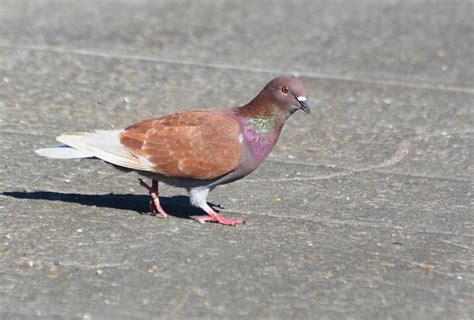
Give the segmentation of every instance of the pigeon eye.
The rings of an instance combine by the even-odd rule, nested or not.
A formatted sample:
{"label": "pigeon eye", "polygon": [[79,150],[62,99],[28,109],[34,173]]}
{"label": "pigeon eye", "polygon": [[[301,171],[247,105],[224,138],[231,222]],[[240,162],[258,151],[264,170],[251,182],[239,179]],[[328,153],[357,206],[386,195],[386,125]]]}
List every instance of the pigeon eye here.
{"label": "pigeon eye", "polygon": [[286,86],[284,86],[281,88],[281,92],[284,94],[288,94],[289,90],[288,86],[284,85]]}

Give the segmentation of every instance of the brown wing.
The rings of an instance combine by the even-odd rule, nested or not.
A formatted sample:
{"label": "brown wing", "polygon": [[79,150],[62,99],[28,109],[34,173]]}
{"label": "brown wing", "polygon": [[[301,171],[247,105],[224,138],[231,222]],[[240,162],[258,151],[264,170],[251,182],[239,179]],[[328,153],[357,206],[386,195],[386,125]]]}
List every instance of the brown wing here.
{"label": "brown wing", "polygon": [[240,127],[237,121],[221,112],[206,110],[193,110],[170,115],[156,119],[147,120],[135,124],[127,128],[119,135],[120,141],[125,148],[140,159],[150,162],[154,170],[167,176],[176,177],[190,177],[198,179],[213,179],[233,170],[238,166],[240,159],[240,144],[239,139]]}

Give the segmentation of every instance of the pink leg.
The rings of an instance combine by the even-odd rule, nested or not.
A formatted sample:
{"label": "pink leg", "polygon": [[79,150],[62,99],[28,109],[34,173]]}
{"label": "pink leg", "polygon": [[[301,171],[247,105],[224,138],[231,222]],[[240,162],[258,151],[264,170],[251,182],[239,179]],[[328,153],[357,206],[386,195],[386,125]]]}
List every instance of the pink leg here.
{"label": "pink leg", "polygon": [[243,220],[233,219],[229,219],[222,216],[216,213],[213,209],[206,205],[206,207],[202,208],[208,215],[209,216],[205,216],[197,218],[197,221],[201,223],[208,222],[215,222],[220,224],[234,226],[239,224],[243,224],[244,222]]}
{"label": "pink leg", "polygon": [[158,213],[164,218],[168,219],[168,214],[163,210],[160,204],[158,194],[158,181],[154,180],[152,180],[152,185],[151,187],[147,184],[141,179],[139,179],[140,185],[146,188],[149,192],[151,199],[150,204],[150,208],[152,215],[156,215]]}

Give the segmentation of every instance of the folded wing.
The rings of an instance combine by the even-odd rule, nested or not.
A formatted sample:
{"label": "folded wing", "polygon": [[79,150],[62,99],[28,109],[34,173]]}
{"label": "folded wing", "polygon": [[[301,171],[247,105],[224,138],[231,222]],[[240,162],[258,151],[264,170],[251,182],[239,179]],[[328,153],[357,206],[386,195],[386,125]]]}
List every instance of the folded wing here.
{"label": "folded wing", "polygon": [[170,177],[190,177],[198,179],[212,179],[223,175],[235,169],[239,165],[241,148],[239,138],[240,126],[237,121],[223,112],[206,110],[193,110],[166,116],[161,118],[143,121],[133,125],[120,132],[119,139],[122,146],[136,157],[139,162],[149,167],[151,171],[155,171]]}

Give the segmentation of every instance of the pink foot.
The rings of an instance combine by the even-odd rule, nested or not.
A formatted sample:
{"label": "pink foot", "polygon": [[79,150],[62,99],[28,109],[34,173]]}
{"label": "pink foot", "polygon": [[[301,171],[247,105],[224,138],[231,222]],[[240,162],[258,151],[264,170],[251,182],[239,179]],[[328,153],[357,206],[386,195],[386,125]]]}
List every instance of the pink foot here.
{"label": "pink foot", "polygon": [[207,216],[203,216],[195,219],[201,223],[210,222],[214,222],[225,225],[235,226],[239,224],[243,224],[244,222],[243,220],[233,219],[229,219],[219,215],[215,212],[214,211],[210,212],[206,212],[209,214]]}
{"label": "pink foot", "polygon": [[140,183],[140,185],[146,188],[149,192],[151,198],[150,205],[150,210],[152,215],[156,215],[158,212],[163,218],[167,219],[168,218],[168,214],[162,209],[159,201],[158,192],[158,181],[154,180],[152,180],[152,185],[151,187],[147,184],[141,179],[138,179]]}

